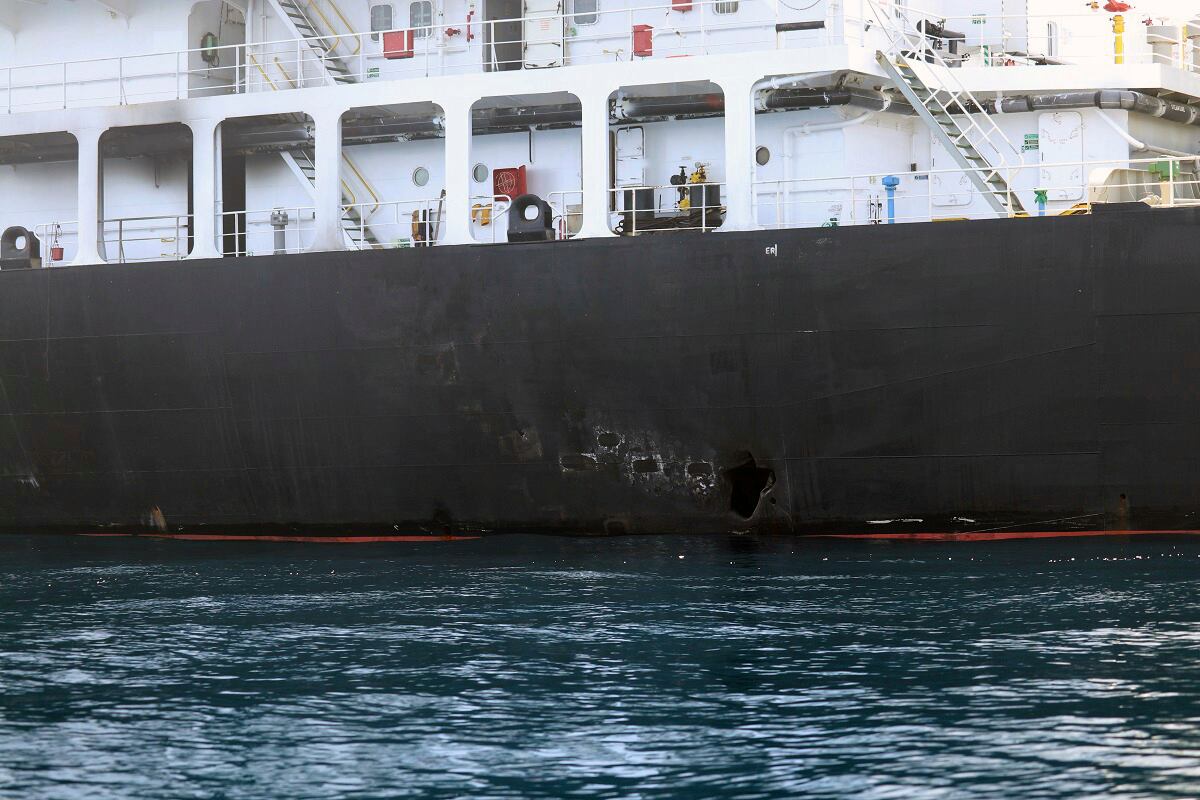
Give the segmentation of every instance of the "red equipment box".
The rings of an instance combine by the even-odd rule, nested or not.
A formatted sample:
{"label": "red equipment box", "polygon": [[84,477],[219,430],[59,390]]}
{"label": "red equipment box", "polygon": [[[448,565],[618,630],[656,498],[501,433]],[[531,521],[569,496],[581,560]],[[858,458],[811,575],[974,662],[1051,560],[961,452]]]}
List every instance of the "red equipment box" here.
{"label": "red equipment box", "polygon": [[386,59],[393,60],[414,58],[414,30],[408,30],[387,32],[383,34],[383,54]]}
{"label": "red equipment box", "polygon": [[523,165],[519,167],[497,169],[493,170],[493,183],[494,195],[504,195],[514,200],[528,193],[527,188],[527,167]]}
{"label": "red equipment box", "polygon": [[646,24],[638,24],[633,26],[632,30],[633,46],[633,55],[639,57],[651,57],[653,54],[653,26]]}

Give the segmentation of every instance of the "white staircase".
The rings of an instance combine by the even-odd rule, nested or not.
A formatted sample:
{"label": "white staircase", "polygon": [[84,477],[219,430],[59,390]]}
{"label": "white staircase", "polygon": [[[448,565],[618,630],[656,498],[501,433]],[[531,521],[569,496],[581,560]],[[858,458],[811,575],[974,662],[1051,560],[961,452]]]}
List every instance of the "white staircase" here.
{"label": "white staircase", "polygon": [[[344,241],[348,249],[382,249],[383,246],[363,217],[357,199],[348,183],[343,179],[341,191],[345,204],[341,221]],[[311,148],[298,148],[294,150],[282,153],[285,163],[302,182],[310,195],[315,198],[315,178],[316,174],[315,155]]]}
{"label": "white staircase", "polygon": [[[981,103],[959,82],[931,38],[918,31],[901,6],[883,5],[877,0],[871,0],[872,9],[889,41],[885,50],[877,52],[877,61],[942,146],[973,183],[980,195],[998,215],[1010,216],[1025,213],[1024,206],[1006,178],[1024,165],[1019,150],[1000,129]],[[993,154],[994,164],[985,153]]]}
{"label": "white staircase", "polygon": [[[357,72],[343,56],[338,54],[339,50],[347,49],[349,43],[343,43],[329,27],[328,14],[315,4],[319,0],[269,0],[270,5],[274,8],[279,18],[286,23],[297,39],[304,39],[307,49],[316,56],[324,68],[328,81],[332,83],[357,83]],[[297,77],[302,78],[303,65],[296,64]]]}
{"label": "white staircase", "polygon": [[[268,0],[280,19],[289,26],[297,39],[304,39],[308,50],[318,57],[329,84],[357,83],[356,71],[336,52],[345,45],[327,26],[330,13],[342,14],[331,2],[326,12],[317,5],[318,0]],[[379,249],[383,246],[363,216],[361,207],[350,184],[343,178],[341,189],[344,206],[341,221],[345,244],[350,249]],[[315,197],[315,153],[311,147],[300,147],[282,154],[285,162],[303,184],[310,195]],[[373,201],[378,205],[378,197],[367,180],[348,157],[343,154],[343,159],[349,166]],[[303,64],[295,64],[296,79],[284,72],[283,78],[293,85],[302,85]],[[278,82],[267,78],[267,84],[273,90],[278,89]],[[277,63],[276,69],[284,70]]]}

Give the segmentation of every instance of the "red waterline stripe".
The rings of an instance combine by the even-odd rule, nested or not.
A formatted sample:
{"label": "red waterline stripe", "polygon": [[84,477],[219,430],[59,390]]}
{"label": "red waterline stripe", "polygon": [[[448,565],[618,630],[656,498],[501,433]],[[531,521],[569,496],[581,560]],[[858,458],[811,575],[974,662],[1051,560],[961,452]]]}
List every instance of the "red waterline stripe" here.
{"label": "red waterline stripe", "polygon": [[1018,532],[1004,531],[994,532],[930,533],[831,534],[819,534],[819,538],[881,540],[960,542],[1063,538],[1148,536],[1191,536],[1200,535],[1200,530],[1144,530],[1130,531],[1108,530],[1088,530],[1086,531],[1052,531]]}
{"label": "red waterline stripe", "polygon": [[189,534],[138,534],[116,533],[91,533],[80,535],[92,538],[134,538],[212,542],[257,542],[290,543],[353,544],[378,543],[413,543],[467,541],[478,540],[480,536],[433,536],[411,535],[386,536],[296,536],[259,535]]}

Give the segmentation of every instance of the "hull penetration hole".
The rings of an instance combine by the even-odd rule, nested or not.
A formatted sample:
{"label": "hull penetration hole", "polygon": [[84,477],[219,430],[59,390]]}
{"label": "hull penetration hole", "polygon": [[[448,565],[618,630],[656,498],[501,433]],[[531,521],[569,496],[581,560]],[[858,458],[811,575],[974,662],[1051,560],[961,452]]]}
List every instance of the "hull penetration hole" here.
{"label": "hull penetration hole", "polygon": [[775,473],[771,469],[759,467],[751,454],[746,453],[738,466],[725,471],[724,475],[730,487],[730,510],[743,519],[750,519],[755,516],[763,499],[763,495],[775,482]]}

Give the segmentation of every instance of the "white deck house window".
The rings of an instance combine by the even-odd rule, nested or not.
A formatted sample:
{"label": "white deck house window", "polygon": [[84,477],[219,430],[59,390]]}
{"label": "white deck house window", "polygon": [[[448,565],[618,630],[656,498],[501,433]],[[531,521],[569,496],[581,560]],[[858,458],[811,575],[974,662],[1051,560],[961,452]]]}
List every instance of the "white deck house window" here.
{"label": "white deck house window", "polygon": [[409,5],[409,24],[414,32],[414,38],[426,38],[431,35],[433,22],[433,6],[431,0],[416,0]]}
{"label": "white deck house window", "polygon": [[739,4],[739,0],[722,0],[724,1],[714,3],[714,11],[718,14],[735,14],[738,10]]}
{"label": "white deck house window", "polygon": [[571,24],[578,25],[590,25],[595,24],[598,20],[598,4],[599,0],[568,0],[568,8],[571,15]]}
{"label": "white deck house window", "polygon": [[390,4],[378,4],[372,5],[370,9],[371,17],[371,22],[372,38],[378,40],[380,32],[385,32],[393,30],[393,6]]}

